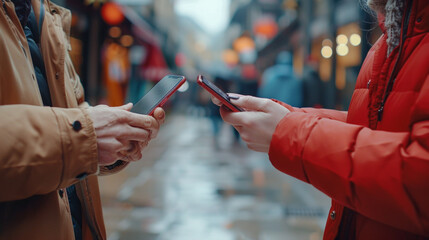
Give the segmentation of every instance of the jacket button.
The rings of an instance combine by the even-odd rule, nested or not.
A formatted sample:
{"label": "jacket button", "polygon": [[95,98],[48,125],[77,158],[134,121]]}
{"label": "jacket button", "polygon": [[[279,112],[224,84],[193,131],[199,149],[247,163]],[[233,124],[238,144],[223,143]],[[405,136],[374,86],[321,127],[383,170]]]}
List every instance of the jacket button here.
{"label": "jacket button", "polygon": [[73,129],[76,131],[78,131],[82,129],[82,125],[81,125],[80,121],[74,121],[72,125]]}
{"label": "jacket button", "polygon": [[417,20],[418,24],[419,23],[422,21],[422,17],[418,17]]}
{"label": "jacket button", "polygon": [[64,190],[62,189],[61,188],[58,192],[60,197],[63,198],[64,194]]}
{"label": "jacket button", "polygon": [[336,212],[334,211],[333,210],[330,214],[330,218],[331,220],[335,220],[336,216]]}
{"label": "jacket button", "polygon": [[82,173],[76,176],[77,179],[82,180],[88,176],[88,174],[84,172],[85,173]]}
{"label": "jacket button", "polygon": [[55,74],[55,78],[58,79],[59,79],[59,73],[57,71]]}
{"label": "jacket button", "polygon": [[371,82],[371,80],[369,80],[367,84],[367,88],[369,89]]}

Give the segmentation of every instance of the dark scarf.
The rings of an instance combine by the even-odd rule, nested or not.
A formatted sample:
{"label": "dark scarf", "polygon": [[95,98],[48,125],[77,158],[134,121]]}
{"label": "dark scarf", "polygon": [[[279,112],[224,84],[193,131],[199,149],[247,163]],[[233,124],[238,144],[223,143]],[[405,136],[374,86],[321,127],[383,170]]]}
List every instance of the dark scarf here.
{"label": "dark scarf", "polygon": [[[12,0],[15,6],[15,11],[24,30],[27,39],[38,84],[43,103],[46,106],[52,106],[52,103],[48,84],[46,78],[46,74],[44,62],[39,46],[40,42],[40,32],[33,9],[32,10],[31,0]],[[81,204],[78,198],[74,185],[67,188],[67,194],[70,206],[74,231],[76,240],[82,240],[82,221]]]}
{"label": "dark scarf", "polygon": [[18,17],[20,22],[23,27],[26,26],[28,18],[29,15],[32,7],[31,4],[31,0],[10,0],[14,3],[15,7],[15,11]]}

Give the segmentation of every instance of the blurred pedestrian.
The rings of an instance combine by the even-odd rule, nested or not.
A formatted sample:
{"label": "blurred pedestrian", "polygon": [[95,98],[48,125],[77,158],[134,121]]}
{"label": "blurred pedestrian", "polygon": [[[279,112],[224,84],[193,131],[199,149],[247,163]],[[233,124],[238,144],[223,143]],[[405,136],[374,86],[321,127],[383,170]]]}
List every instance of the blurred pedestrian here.
{"label": "blurred pedestrian", "polygon": [[[215,149],[220,149],[219,140],[220,133],[222,128],[223,122],[220,115],[218,108],[219,107],[215,105],[210,103],[210,104],[207,104],[208,115],[210,119],[212,124],[213,136],[214,145]],[[227,92],[231,85],[231,81],[224,77],[219,74],[217,74],[214,78],[213,83],[220,89],[225,92]],[[208,101],[210,102],[210,97],[208,97]],[[203,92],[207,93],[206,91]]]}
{"label": "blurred pedestrian", "polygon": [[303,98],[303,85],[301,80],[295,75],[293,67],[293,60],[292,55],[289,51],[284,51],[279,53],[277,57],[276,64],[271,67],[266,69],[263,74],[261,84],[258,91],[258,96],[265,98],[273,98],[283,102],[286,102],[291,105],[297,107],[301,107]]}
{"label": "blurred pedestrian", "polygon": [[97,179],[97,175],[101,175],[116,172],[125,167],[129,162],[141,159],[142,155],[141,151],[156,134],[164,120],[165,112],[160,108],[155,111],[154,117],[129,113],[132,104],[114,108],[106,106],[89,107],[84,101],[83,88],[72,64],[68,51],[70,47],[69,38],[71,15],[69,11],[48,1],[28,0],[2,0],[0,15],[0,104],[0,126],[2,137],[0,148],[0,239],[66,239],[106,239]]}
{"label": "blurred pedestrian", "polygon": [[236,113],[221,107],[221,116],[238,130],[250,149],[268,153],[272,163],[278,170],[311,184],[332,198],[332,205],[326,225],[323,239],[357,239],[361,240],[380,239],[429,239],[429,72],[429,0],[372,0],[367,3],[376,9],[380,25],[384,33],[368,53],[359,74],[348,112],[323,109],[305,108],[301,109],[279,102],[248,96],[242,96],[233,103],[248,111]]}
{"label": "blurred pedestrian", "polygon": [[[309,58],[306,62],[302,79],[303,89],[302,107],[314,107],[319,108],[323,106],[323,99],[322,97],[323,85],[318,71],[319,67],[319,63],[314,59]],[[287,101],[282,101],[289,103]],[[291,104],[289,105],[296,106]]]}

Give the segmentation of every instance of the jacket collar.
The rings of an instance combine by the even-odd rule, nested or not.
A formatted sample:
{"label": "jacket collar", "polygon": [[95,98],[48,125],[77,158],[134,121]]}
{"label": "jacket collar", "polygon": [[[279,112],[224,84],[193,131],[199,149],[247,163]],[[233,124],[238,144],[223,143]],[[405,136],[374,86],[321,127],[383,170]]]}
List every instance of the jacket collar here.
{"label": "jacket collar", "polygon": [[[408,29],[407,33],[407,37],[411,37],[419,34],[429,32],[429,0],[407,0],[406,5],[404,9],[405,13],[409,7],[411,7],[411,12],[410,16]],[[382,14],[377,14],[377,18],[379,26],[383,32],[386,33],[385,24],[385,16]],[[406,14],[404,13],[403,16],[403,23]],[[412,3],[412,6],[409,5]]]}
{"label": "jacket collar", "polygon": [[408,29],[407,36],[410,37],[423,33],[429,32],[429,1],[427,0],[413,0],[413,4],[411,7],[411,12],[409,21],[409,25]]}

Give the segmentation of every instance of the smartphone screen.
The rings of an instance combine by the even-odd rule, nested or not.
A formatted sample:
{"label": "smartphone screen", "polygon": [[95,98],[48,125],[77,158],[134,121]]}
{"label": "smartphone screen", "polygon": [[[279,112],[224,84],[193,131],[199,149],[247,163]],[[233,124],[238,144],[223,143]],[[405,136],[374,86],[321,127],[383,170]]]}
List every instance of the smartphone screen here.
{"label": "smartphone screen", "polygon": [[131,112],[148,115],[152,114],[156,107],[162,107],[162,106],[174,92],[176,92],[179,88],[186,80],[185,76],[174,75],[168,75],[163,78],[151,89],[132,107]]}
{"label": "smartphone screen", "polygon": [[205,89],[224,104],[226,107],[232,111],[236,112],[243,111],[242,109],[236,106],[230,101],[230,97],[224,92],[220,89],[214,84],[206,79],[201,75],[199,75],[197,81],[197,83]]}

